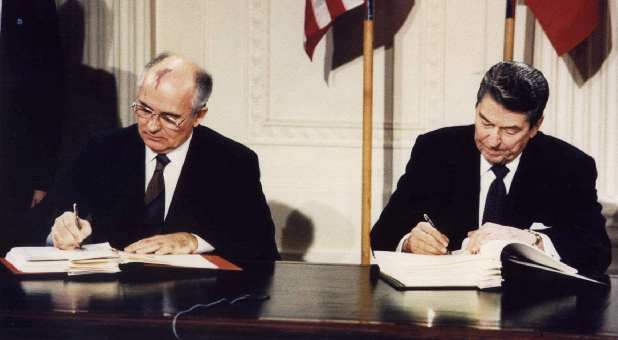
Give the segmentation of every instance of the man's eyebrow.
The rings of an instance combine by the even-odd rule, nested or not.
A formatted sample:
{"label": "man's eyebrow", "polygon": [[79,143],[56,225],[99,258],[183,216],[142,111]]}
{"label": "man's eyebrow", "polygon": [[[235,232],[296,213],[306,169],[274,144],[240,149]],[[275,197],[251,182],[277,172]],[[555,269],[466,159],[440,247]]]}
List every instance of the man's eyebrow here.
{"label": "man's eyebrow", "polygon": [[[519,131],[522,130],[521,127],[520,127],[516,125],[512,125],[510,126],[506,126],[500,127],[500,129],[515,130]],[[491,124],[495,124],[492,122],[480,112],[480,110],[479,109],[478,113],[481,118],[482,119],[487,122]]]}
{"label": "man's eyebrow", "polygon": [[481,113],[480,109],[478,112],[478,113],[482,120],[483,119],[485,121],[492,123],[491,122],[491,121]]}
{"label": "man's eyebrow", "polygon": [[183,115],[172,112],[160,112],[161,115],[166,115],[178,118],[179,117],[183,117],[181,116]]}
{"label": "man's eyebrow", "polygon": [[149,105],[142,101],[142,100],[139,99],[137,100],[138,104],[139,104],[152,111],[152,109]]}

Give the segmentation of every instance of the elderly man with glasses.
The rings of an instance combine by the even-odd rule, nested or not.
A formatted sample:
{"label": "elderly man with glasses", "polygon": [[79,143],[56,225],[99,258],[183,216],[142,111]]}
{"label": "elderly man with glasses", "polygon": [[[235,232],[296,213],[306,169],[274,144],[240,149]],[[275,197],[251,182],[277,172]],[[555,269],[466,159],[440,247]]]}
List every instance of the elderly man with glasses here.
{"label": "elderly man with glasses", "polygon": [[272,261],[280,258],[274,239],[274,225],[261,187],[258,161],[255,153],[246,147],[200,124],[208,110],[207,103],[212,87],[212,80],[209,74],[192,62],[176,55],[161,54],[148,63],[140,79],[137,98],[130,107],[136,118],[137,124],[96,137],[85,147],[77,161],[50,199],[55,220],[47,222],[52,226],[47,241],[62,249],[74,249],[84,242],[110,242],[113,246],[130,252],[164,254],[199,253],[214,249],[215,253],[231,259]]}

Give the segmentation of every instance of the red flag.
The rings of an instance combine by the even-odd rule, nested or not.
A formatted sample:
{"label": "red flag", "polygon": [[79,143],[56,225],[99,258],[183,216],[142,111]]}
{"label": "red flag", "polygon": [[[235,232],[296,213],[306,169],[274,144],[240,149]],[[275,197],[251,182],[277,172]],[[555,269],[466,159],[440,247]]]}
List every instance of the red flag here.
{"label": "red flag", "polygon": [[599,4],[597,0],[562,0],[558,1],[538,0],[527,0],[527,5],[539,21],[549,39],[559,55],[566,53],[572,49],[588,37],[594,30],[598,24],[599,20]]}
{"label": "red flag", "polygon": [[336,18],[347,11],[364,3],[364,0],[306,0],[305,19],[305,51],[311,59],[316,46]]}

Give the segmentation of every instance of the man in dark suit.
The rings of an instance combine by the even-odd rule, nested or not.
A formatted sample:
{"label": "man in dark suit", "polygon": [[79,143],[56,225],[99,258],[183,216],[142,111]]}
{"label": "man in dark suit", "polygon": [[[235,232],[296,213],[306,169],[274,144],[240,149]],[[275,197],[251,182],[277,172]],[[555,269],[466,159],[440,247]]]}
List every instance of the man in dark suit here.
{"label": "man in dark suit", "polygon": [[[212,250],[229,259],[270,261],[280,259],[274,239],[274,226],[259,180],[259,168],[256,154],[245,146],[231,140],[200,124],[208,110],[206,105],[213,84],[210,75],[193,63],[179,56],[161,54],[148,63],[140,80],[137,98],[131,107],[137,119],[137,124],[95,138],[84,149],[66,178],[50,196],[58,216],[53,223],[49,237],[55,246],[62,249],[73,249],[90,236],[91,242],[109,241],[112,245],[130,252],[164,254],[196,253]],[[73,212],[72,203],[78,203],[78,215]]]}
{"label": "man in dark suit", "polygon": [[549,93],[547,82],[541,72],[524,63],[502,62],[494,65],[485,75],[478,90],[474,125],[439,129],[418,137],[412,150],[411,157],[394,193],[371,232],[371,240],[373,249],[440,255],[459,248],[466,236],[468,241],[464,248],[474,254],[484,242],[495,239],[524,242],[540,249],[585,273],[603,273],[611,261],[610,246],[595,188],[597,174],[594,160],[573,146],[539,131]]}
{"label": "man in dark suit", "polygon": [[[55,4],[53,0],[0,0],[1,19],[0,24],[0,219],[5,222],[27,211],[43,199],[52,183],[57,163],[57,152],[60,139],[63,113],[62,106],[62,84],[63,62],[61,45],[58,33]],[[0,243],[0,250],[7,244],[21,241],[20,235],[22,230],[18,229],[5,234]]]}

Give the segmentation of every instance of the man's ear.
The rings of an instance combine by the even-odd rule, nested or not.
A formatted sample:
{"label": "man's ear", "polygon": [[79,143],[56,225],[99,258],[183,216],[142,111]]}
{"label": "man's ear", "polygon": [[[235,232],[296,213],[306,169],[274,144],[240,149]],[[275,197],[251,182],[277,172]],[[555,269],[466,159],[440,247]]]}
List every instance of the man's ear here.
{"label": "man's ear", "polygon": [[208,111],[208,107],[206,106],[199,111],[197,112],[195,121],[194,122],[193,126],[196,127],[199,125],[206,115]]}
{"label": "man's ear", "polygon": [[531,127],[529,137],[532,138],[536,135],[544,119],[544,116],[541,116],[536,123],[536,124]]}

